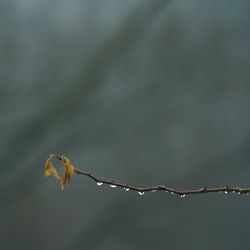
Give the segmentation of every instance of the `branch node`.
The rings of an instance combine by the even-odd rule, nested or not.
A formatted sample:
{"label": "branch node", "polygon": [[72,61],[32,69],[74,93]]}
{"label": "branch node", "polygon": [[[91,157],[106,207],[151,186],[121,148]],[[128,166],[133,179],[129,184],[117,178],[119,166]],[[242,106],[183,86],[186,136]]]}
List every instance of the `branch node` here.
{"label": "branch node", "polygon": [[160,190],[166,191],[166,187],[163,185],[159,185],[158,184],[157,189]]}
{"label": "branch node", "polygon": [[208,188],[204,187],[200,189],[200,193],[207,193],[207,189]]}

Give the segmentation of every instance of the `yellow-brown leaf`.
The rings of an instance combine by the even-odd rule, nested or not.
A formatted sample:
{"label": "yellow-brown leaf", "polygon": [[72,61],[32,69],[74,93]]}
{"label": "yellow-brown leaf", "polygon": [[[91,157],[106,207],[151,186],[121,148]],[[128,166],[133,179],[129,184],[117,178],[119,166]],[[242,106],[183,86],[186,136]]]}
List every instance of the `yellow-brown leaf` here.
{"label": "yellow-brown leaf", "polygon": [[62,175],[60,179],[61,188],[63,189],[66,184],[69,185],[71,180],[71,177],[74,173],[74,167],[70,160],[66,157],[65,156],[61,156],[62,158],[62,162],[63,168],[64,170]]}
{"label": "yellow-brown leaf", "polygon": [[51,175],[57,179],[60,179],[60,177],[56,169],[52,164],[51,161],[53,157],[53,155],[50,155],[48,159],[46,160],[45,165],[45,169],[44,176],[46,177]]}

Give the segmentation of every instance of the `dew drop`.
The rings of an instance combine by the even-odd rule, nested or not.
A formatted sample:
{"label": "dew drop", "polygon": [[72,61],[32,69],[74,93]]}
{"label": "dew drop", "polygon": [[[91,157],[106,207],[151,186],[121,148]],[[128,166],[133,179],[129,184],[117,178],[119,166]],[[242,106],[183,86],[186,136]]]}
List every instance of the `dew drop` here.
{"label": "dew drop", "polygon": [[228,194],[228,191],[223,192],[226,194]]}
{"label": "dew drop", "polygon": [[100,182],[95,183],[98,185],[96,186],[99,186],[104,185],[102,184],[104,183]]}
{"label": "dew drop", "polygon": [[117,186],[112,184],[108,186],[112,187],[110,188],[116,188]]}
{"label": "dew drop", "polygon": [[183,198],[187,196],[184,194],[180,196],[182,197],[180,198]]}
{"label": "dew drop", "polygon": [[153,189],[155,190],[150,191],[153,192],[157,192],[157,190]]}
{"label": "dew drop", "polygon": [[142,196],[143,194],[144,196],[144,192],[138,192],[138,194]]}
{"label": "dew drop", "polygon": [[131,189],[128,188],[124,188],[125,191],[129,191]]}
{"label": "dew drop", "polygon": [[175,193],[173,192],[169,193],[172,195]]}

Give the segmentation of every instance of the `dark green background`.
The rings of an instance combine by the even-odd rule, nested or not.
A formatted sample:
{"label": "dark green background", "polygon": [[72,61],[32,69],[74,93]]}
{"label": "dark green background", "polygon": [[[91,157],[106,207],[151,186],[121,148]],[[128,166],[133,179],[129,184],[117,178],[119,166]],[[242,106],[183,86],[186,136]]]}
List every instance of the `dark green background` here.
{"label": "dark green background", "polygon": [[62,153],[69,157],[77,168],[103,176],[146,184],[164,184],[177,188],[194,188],[230,185],[250,187],[250,80],[250,1],[190,1],[132,0],[128,1],[106,0],[40,1],[22,0],[17,1],[1,1],[0,6],[0,188],[0,249],[36,250],[79,249],[123,250],[180,249],[248,249],[250,244],[250,196],[233,194],[212,194],[182,198],[163,193],[148,193],[141,197],[137,193],[97,186],[87,178],[80,176],[73,176],[71,187],[62,192],[57,181],[51,178],[43,179],[43,165],[49,153]]}

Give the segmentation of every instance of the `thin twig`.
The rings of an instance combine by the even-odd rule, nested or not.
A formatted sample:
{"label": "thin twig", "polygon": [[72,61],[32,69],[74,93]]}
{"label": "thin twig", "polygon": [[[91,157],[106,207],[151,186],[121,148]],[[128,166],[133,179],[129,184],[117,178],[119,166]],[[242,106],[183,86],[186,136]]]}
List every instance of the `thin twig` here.
{"label": "thin twig", "polygon": [[[139,185],[127,183],[123,182],[119,180],[110,179],[98,176],[95,175],[89,172],[84,171],[74,168],[74,172],[79,175],[83,175],[88,177],[93,180],[96,184],[100,186],[104,184],[108,185],[112,187],[118,187],[122,188],[127,191],[135,191],[142,195],[146,192],[151,192],[162,191],[178,195],[182,197],[186,196],[187,195],[204,194],[213,193],[222,193],[229,194],[227,193],[247,194],[250,192],[250,188],[231,187],[227,186],[214,188],[210,188],[204,187],[197,189],[191,189],[179,190],[165,186],[166,185],[157,185],[140,187]],[[61,161],[62,157],[58,155],[54,155],[54,157]]]}

